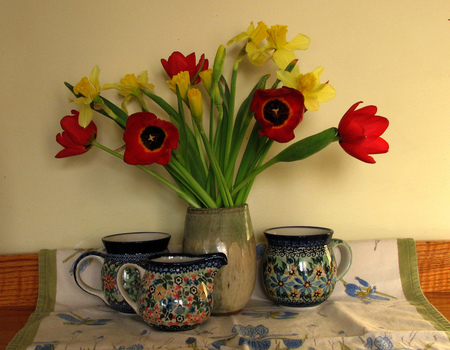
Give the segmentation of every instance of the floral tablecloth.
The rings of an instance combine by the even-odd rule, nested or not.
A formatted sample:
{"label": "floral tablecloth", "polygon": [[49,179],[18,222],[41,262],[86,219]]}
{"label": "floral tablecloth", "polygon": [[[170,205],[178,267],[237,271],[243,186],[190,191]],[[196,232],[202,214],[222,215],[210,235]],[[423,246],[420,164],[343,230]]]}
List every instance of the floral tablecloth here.
{"label": "floral tablecloth", "polygon": [[[107,307],[98,298],[82,292],[74,282],[72,268],[74,261],[83,252],[78,250],[42,250],[39,257],[39,297],[37,307],[26,325],[11,342],[7,349],[30,349],[34,350],[55,349],[99,350],[188,349],[354,349],[370,350],[393,349],[450,349],[450,323],[426,300],[421,291],[418,276],[415,243],[413,239],[349,241],[353,251],[353,264],[346,276],[337,285],[329,300],[315,308],[291,309],[276,306],[267,299],[260,284],[256,286],[251,301],[245,309],[233,316],[213,316],[192,331],[167,333],[156,330],[147,325],[136,315],[121,314]],[[83,279],[94,285],[99,282],[98,272],[93,266]]]}

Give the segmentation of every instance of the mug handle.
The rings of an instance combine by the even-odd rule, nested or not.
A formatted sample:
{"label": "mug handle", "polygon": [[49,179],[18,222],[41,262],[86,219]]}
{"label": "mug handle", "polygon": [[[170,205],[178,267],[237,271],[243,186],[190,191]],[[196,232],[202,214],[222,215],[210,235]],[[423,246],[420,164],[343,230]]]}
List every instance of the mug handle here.
{"label": "mug handle", "polygon": [[350,268],[352,263],[352,251],[350,245],[346,242],[340,239],[332,239],[330,243],[332,248],[339,248],[341,255],[341,259],[337,271],[336,281],[338,281],[344,277]]}
{"label": "mug handle", "polygon": [[102,290],[93,288],[88,285],[82,280],[81,273],[81,267],[85,261],[93,259],[98,261],[102,266],[104,262],[105,255],[99,252],[86,252],[79,257],[74,264],[74,278],[76,283],[81,289],[87,293],[98,297],[104,302],[109,305],[108,301],[106,299]]}
{"label": "mug handle", "polygon": [[137,302],[133,300],[125,289],[123,282],[124,270],[127,268],[133,268],[138,270],[139,274],[139,278],[142,279],[146,271],[145,269],[140,266],[136,264],[130,263],[124,263],[119,269],[117,275],[117,286],[120,293],[128,304],[132,307],[137,314],[139,314],[138,311],[138,306]]}

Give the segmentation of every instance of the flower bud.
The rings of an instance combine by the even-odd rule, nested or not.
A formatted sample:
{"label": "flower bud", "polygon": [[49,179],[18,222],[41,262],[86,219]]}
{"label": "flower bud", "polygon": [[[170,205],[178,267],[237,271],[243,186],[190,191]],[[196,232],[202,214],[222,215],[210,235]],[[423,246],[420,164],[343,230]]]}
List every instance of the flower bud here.
{"label": "flower bud", "polygon": [[202,124],[203,110],[203,105],[202,96],[200,90],[196,88],[192,88],[187,91],[187,96],[189,103],[189,107],[194,121],[198,126]]}
{"label": "flower bud", "polygon": [[[199,74],[201,79],[202,84],[207,92],[211,97],[211,92],[210,92],[212,80],[212,75],[213,71],[212,69],[208,69],[208,70],[203,71]],[[222,100],[220,96],[220,92],[218,86],[216,86],[215,92],[213,95],[214,101],[212,102],[216,105],[220,105],[222,104]]]}

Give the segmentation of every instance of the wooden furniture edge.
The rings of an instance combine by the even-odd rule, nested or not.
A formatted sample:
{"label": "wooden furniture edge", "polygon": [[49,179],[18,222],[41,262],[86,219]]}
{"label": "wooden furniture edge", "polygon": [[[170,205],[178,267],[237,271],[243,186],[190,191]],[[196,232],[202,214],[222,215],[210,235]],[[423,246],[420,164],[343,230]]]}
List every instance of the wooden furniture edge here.
{"label": "wooden furniture edge", "polygon": [[[6,307],[10,306],[19,307],[31,307],[36,305],[38,294],[38,254],[19,254],[15,255],[0,255],[0,307]],[[450,241],[416,241],[418,269],[421,286],[424,293],[450,292]]]}

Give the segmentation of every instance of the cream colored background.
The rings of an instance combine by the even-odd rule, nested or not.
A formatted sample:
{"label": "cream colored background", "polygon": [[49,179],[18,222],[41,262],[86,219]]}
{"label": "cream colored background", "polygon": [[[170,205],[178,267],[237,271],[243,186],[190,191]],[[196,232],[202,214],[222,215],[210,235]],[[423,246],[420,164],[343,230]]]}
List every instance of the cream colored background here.
{"label": "cream colored background", "polygon": [[[268,25],[285,24],[289,25],[288,40],[300,32],[312,39],[311,48],[298,54],[303,72],[310,71],[321,64],[326,68],[322,77],[336,88],[337,96],[314,113],[308,113],[296,132],[297,137],[303,137],[337,124],[345,111],[356,101],[378,105],[380,115],[388,117],[391,124],[384,136],[390,144],[389,154],[376,156],[377,165],[366,164],[348,156],[336,142],[320,153],[302,162],[278,165],[258,177],[248,201],[256,235],[261,239],[264,228],[282,225],[320,225],[334,228],[336,237],[351,239],[410,237],[420,240],[450,238],[450,175],[449,156],[450,147],[449,98],[450,68],[450,2],[443,0],[394,1],[390,0],[256,1],[231,0],[151,1],[84,1],[0,1],[1,72],[0,183],[0,254],[38,251],[43,248],[99,247],[101,236],[119,232],[149,230],[173,233],[172,244],[181,242],[186,205],[169,190],[139,171],[96,149],[81,156],[58,160],[53,157],[61,148],[55,141],[60,119],[76,106],[67,102],[71,94],[63,85],[64,80],[75,84],[97,64],[101,67],[101,84],[116,82],[125,74],[149,70],[150,81],[156,85],[155,92],[172,100],[160,62],[174,51],[205,53],[212,60],[217,47],[245,29],[251,21],[264,20]],[[120,130],[110,121],[98,115],[99,141],[113,148],[121,146]],[[240,80],[241,91],[256,81],[256,74],[248,74]],[[267,73],[269,65],[257,72]]]}

